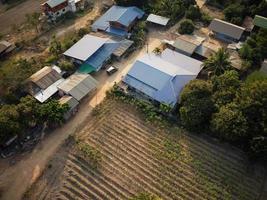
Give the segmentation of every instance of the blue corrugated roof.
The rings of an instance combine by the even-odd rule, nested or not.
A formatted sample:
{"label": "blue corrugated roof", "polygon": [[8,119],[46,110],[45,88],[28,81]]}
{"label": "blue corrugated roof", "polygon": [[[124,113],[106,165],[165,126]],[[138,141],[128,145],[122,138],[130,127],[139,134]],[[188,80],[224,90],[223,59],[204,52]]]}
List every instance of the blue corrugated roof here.
{"label": "blue corrugated roof", "polygon": [[112,40],[110,40],[106,43],[97,51],[89,58],[84,62],[90,65],[96,69],[97,72],[101,67],[102,67],[103,63],[109,59],[114,51],[117,49],[120,44],[121,43],[116,42]]}
{"label": "blue corrugated roof", "polygon": [[135,62],[135,63],[126,76],[123,81],[130,86],[137,90],[142,92],[157,101],[168,104],[174,106],[178,99],[181,91],[184,86],[191,80],[195,79],[202,67],[200,62],[189,57],[183,55],[174,51],[168,49],[163,52],[161,56],[157,56],[153,54],[148,54],[142,58]]}
{"label": "blue corrugated roof", "polygon": [[[136,7],[126,7],[116,6],[112,6],[110,9],[97,20],[94,22],[92,26],[93,30],[100,30],[107,31],[109,28],[110,27],[109,22],[112,21],[118,22],[123,25],[125,26],[129,26],[136,18],[140,19],[143,17],[144,13],[143,11]],[[115,33],[117,32],[112,31]]]}

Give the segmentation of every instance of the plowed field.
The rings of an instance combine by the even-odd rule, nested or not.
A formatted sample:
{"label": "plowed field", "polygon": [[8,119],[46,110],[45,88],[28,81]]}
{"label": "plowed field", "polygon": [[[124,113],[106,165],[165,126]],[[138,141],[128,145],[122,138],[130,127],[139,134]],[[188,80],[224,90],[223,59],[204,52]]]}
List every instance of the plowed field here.
{"label": "plowed field", "polygon": [[75,200],[80,199],[127,199],[139,192],[146,191],[157,195],[163,199],[192,200],[252,200],[258,198],[264,181],[264,170],[259,166],[250,166],[244,154],[228,145],[223,145],[210,139],[187,133],[177,127],[171,126],[158,128],[154,125],[146,123],[142,115],[131,106],[117,101],[105,100],[85,126],[77,135],[81,141],[100,153],[101,158],[96,168],[89,160],[80,155],[72,141],[62,147],[51,161],[44,173],[27,193],[25,199],[36,199],[40,200],[49,199]]}

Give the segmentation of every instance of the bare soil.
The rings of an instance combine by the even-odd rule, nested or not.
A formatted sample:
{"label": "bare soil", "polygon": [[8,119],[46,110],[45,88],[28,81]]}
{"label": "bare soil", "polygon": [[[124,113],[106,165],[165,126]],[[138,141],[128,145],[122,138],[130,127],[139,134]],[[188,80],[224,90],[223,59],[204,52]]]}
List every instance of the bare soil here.
{"label": "bare soil", "polygon": [[250,200],[259,198],[264,181],[265,171],[263,167],[250,164],[244,154],[231,146],[221,144],[209,138],[190,134],[174,126],[159,127],[154,124],[146,123],[144,117],[133,107],[118,100],[106,100],[88,120],[84,128],[76,133],[80,140],[86,143],[101,153],[101,160],[98,168],[93,168],[92,163],[73,150],[74,143],[62,146],[50,162],[43,174],[26,194],[24,200],[40,199],[127,199],[137,193],[143,191],[153,193],[167,200],[172,199],[195,200],[222,199]]}

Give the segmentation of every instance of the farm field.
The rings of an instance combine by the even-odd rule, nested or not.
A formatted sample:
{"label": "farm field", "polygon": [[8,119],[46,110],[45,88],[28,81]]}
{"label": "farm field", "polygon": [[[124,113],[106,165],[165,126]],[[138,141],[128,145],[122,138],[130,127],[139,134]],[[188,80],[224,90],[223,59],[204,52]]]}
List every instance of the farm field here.
{"label": "farm field", "polygon": [[265,170],[259,166],[250,166],[244,154],[230,146],[223,145],[196,135],[189,134],[177,127],[168,125],[158,126],[145,122],[145,118],[133,107],[117,100],[106,99],[93,113],[83,129],[77,133],[79,144],[84,144],[96,160],[89,159],[81,153],[73,139],[69,139],[58,151],[47,167],[43,174],[25,195],[24,200],[36,199],[40,200],[51,199],[69,200],[84,199],[127,199],[140,192],[145,191],[157,195],[163,199],[192,200],[214,200],[223,199],[249,200],[258,199],[263,185]]}

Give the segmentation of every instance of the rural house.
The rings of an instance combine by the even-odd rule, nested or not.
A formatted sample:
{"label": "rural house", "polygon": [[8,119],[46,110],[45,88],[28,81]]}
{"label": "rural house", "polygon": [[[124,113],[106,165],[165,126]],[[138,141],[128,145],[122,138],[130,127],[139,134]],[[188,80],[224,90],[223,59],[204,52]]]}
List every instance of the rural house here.
{"label": "rural house", "polygon": [[177,102],[181,91],[186,84],[197,77],[202,68],[202,62],[169,49],[165,49],[161,55],[149,54],[146,55],[142,58],[136,61],[130,70],[125,77],[123,81],[128,87],[150,99],[154,100],[157,102],[164,103],[174,107]]}
{"label": "rural house", "polygon": [[73,12],[75,12],[80,9],[83,9],[84,7],[85,2],[89,1],[87,0],[48,0],[41,5],[42,9],[43,12],[48,19],[49,21],[53,21],[57,19],[57,18],[70,11]]}
{"label": "rural house", "polygon": [[254,18],[253,22],[254,26],[258,27],[259,28],[267,29],[267,18],[262,16],[256,15]]}
{"label": "rural house", "polygon": [[93,23],[92,28],[93,31],[102,31],[106,32],[110,34],[124,37],[127,36],[130,31],[137,21],[143,17],[144,13],[143,11],[136,7],[130,7],[112,6],[108,11],[97,20]]}
{"label": "rural house", "polygon": [[74,97],[77,101],[81,101],[82,99],[95,91],[98,83],[91,75],[85,74],[75,73],[66,79],[65,81],[58,85],[59,93],[61,96],[66,95],[68,95]]}
{"label": "rural house", "polygon": [[56,70],[51,67],[46,66],[31,76],[28,80],[28,92],[36,99],[40,102],[42,103],[49,99],[52,96],[58,92],[58,90],[57,86],[65,80],[61,77],[61,76]]}
{"label": "rural house", "polygon": [[245,28],[230,23],[219,19],[214,19],[209,26],[209,28],[213,33],[215,38],[222,40],[225,42],[229,43],[236,42],[240,41],[242,37],[245,30]]}
{"label": "rural house", "polygon": [[123,56],[126,51],[134,42],[124,39],[119,41],[108,38],[103,38],[91,35],[86,35],[65,52],[64,53],[65,56],[70,58],[73,63],[80,65],[78,72],[83,73],[89,73],[98,71],[110,60],[112,56],[119,58]]}

